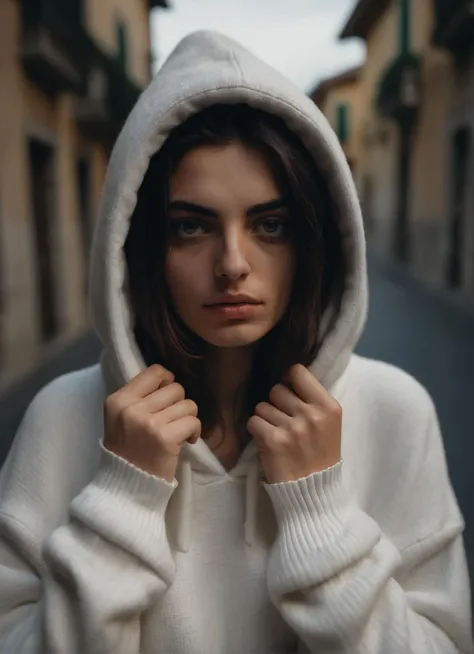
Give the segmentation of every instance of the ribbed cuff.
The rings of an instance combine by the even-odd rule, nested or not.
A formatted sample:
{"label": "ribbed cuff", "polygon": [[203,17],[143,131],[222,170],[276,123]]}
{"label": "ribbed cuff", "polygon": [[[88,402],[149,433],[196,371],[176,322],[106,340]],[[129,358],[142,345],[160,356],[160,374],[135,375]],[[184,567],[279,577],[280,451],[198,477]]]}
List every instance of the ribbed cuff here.
{"label": "ribbed cuff", "polygon": [[176,480],[170,483],[145,472],[109,451],[101,445],[101,453],[99,470],[94,478],[72,502],[70,508],[71,517],[76,518],[94,532],[147,561],[152,567],[159,543],[166,539],[165,512],[169,501],[178,484]]}
{"label": "ribbed cuff", "polygon": [[155,506],[157,497],[171,496],[178,483],[175,478],[171,483],[163,479],[147,473],[121,457],[111,452],[101,444],[100,446],[101,452],[99,472],[96,478],[100,483],[103,489],[112,493],[117,491],[126,492],[133,496],[135,501],[145,506]]}
{"label": "ribbed cuff", "polygon": [[344,481],[342,460],[335,466],[296,481],[264,485],[273,505],[280,531],[267,570],[270,593],[274,598],[286,593],[320,584],[360,558],[375,545],[380,536],[380,527],[354,503]]}
{"label": "ribbed cuff", "polygon": [[309,476],[296,481],[284,482],[276,484],[263,484],[272,502],[280,529],[284,529],[287,537],[291,543],[291,547],[302,554],[306,551],[325,548],[338,537],[345,528],[347,509],[350,505],[350,496],[343,482],[343,461],[334,466],[321,472],[314,473]]}

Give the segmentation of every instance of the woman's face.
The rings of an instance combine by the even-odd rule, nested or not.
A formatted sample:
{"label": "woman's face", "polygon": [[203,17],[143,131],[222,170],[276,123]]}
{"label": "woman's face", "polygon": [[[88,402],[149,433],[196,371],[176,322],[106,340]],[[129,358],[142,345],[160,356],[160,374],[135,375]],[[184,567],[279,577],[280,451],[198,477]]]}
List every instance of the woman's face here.
{"label": "woman's face", "polygon": [[180,162],[170,181],[169,215],[170,233],[166,269],[166,279],[174,307],[186,325],[208,343],[217,347],[232,347],[250,345],[265,336],[281,319],[289,302],[294,276],[294,251],[290,231],[291,215],[262,155],[256,150],[236,142],[221,146],[201,146],[187,153]]}

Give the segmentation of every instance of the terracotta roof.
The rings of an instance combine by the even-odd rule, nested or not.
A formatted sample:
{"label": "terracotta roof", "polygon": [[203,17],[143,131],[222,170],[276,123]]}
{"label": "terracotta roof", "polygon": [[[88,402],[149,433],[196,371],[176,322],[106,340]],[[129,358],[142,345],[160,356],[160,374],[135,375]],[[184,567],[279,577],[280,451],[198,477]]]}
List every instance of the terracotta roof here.
{"label": "terracotta roof", "polygon": [[309,94],[315,104],[319,104],[323,101],[329,90],[340,85],[357,81],[362,70],[363,66],[359,66],[344,71],[338,74],[324,80]]}
{"label": "terracotta roof", "polygon": [[387,8],[392,0],[358,0],[353,10],[339,36],[340,39],[355,37],[359,37],[365,39],[376,21],[383,13]]}

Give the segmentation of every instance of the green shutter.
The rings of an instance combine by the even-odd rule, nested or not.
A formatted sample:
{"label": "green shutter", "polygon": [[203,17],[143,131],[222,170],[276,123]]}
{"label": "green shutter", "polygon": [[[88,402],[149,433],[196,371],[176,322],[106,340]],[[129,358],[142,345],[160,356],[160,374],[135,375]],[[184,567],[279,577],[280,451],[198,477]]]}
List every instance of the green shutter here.
{"label": "green shutter", "polygon": [[118,59],[123,70],[127,72],[128,62],[128,43],[127,38],[126,27],[122,20],[117,20],[117,53]]}
{"label": "green shutter", "polygon": [[407,54],[410,50],[410,34],[411,24],[410,17],[410,0],[399,0],[399,53],[403,55]]}
{"label": "green shutter", "polygon": [[339,139],[342,144],[348,141],[349,135],[349,105],[346,103],[341,103],[337,106],[336,123],[336,132]]}

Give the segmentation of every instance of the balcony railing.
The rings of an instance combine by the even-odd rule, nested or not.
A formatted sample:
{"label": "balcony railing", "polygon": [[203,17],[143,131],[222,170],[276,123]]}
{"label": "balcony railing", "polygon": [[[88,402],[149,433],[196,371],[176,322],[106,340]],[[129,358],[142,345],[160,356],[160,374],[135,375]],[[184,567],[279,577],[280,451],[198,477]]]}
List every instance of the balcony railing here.
{"label": "balcony railing", "polygon": [[131,81],[116,57],[111,56],[100,48],[82,24],[80,12],[81,0],[22,0],[23,22],[22,60],[26,71],[32,79],[47,91],[54,93],[66,90],[73,90],[79,94],[78,115],[80,126],[95,136],[113,140],[142,90]]}
{"label": "balcony railing", "polygon": [[376,100],[377,108],[382,115],[395,120],[400,123],[412,122],[416,118],[421,102],[420,58],[412,54],[403,54],[395,58],[383,74],[380,83]]}
{"label": "balcony railing", "polygon": [[474,43],[474,0],[435,0],[436,21],[436,25],[433,39],[436,44],[449,49],[455,53],[461,52],[469,47],[473,47]]}

